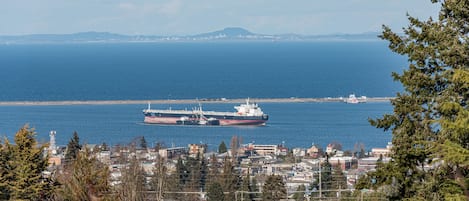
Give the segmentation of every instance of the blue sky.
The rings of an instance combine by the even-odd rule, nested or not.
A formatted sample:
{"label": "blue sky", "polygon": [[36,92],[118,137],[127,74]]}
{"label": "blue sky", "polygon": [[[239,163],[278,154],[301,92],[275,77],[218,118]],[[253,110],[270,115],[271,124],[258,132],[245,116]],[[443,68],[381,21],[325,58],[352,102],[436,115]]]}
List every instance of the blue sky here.
{"label": "blue sky", "polygon": [[131,1],[117,0],[2,0],[0,6],[0,35],[13,35],[43,33],[71,33],[89,31],[101,31],[125,34],[168,35],[180,35],[195,34],[213,31],[229,27],[243,27],[255,33],[275,34],[286,33],[295,33],[312,35],[342,33],[359,33],[380,31],[382,24],[386,24],[397,31],[408,24],[406,13],[425,19],[431,16],[436,16],[439,9],[438,5],[430,3],[430,0],[230,0],[135,0]]}

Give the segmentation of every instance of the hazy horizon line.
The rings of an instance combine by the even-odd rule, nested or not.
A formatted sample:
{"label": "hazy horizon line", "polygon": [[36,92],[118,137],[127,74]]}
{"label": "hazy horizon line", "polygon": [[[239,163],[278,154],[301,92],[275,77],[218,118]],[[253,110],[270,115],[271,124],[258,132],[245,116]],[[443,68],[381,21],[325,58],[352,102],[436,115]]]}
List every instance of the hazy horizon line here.
{"label": "hazy horizon line", "polygon": [[42,35],[70,35],[88,33],[101,33],[118,35],[125,36],[159,36],[163,37],[168,36],[177,36],[181,37],[188,36],[192,36],[211,33],[216,32],[223,31],[227,29],[233,28],[245,30],[252,34],[259,35],[271,35],[275,36],[286,35],[311,36],[319,36],[342,35],[359,35],[376,34],[380,34],[382,30],[375,31],[353,32],[341,32],[318,34],[304,34],[292,32],[287,31],[283,33],[261,33],[253,32],[248,29],[241,27],[225,27],[220,29],[208,31],[197,33],[175,34],[143,34],[135,33],[131,34],[127,33],[122,33],[109,31],[87,30],[74,32],[52,33],[46,33],[42,32],[34,33],[28,33],[6,34],[0,34],[0,36],[19,36]]}

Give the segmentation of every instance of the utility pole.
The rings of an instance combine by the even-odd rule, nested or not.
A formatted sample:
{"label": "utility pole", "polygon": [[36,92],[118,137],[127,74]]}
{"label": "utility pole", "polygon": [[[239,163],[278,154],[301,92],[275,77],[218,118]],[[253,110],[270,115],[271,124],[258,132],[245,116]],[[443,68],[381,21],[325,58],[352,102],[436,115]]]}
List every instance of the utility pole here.
{"label": "utility pole", "polygon": [[323,197],[322,196],[322,178],[321,180],[322,174],[321,162],[320,159],[318,163],[319,167],[319,198]]}

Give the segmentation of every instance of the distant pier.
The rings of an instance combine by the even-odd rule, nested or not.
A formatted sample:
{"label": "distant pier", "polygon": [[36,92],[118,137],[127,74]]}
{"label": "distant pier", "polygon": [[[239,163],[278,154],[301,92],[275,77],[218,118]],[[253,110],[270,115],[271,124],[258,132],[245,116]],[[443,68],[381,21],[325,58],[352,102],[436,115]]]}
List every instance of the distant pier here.
{"label": "distant pier", "polygon": [[[129,104],[149,104],[147,103],[156,104],[186,104],[209,103],[242,103],[246,101],[246,98],[240,99],[241,98],[235,99],[218,98],[214,99],[166,99],[144,100],[81,100],[59,101],[0,101],[0,106],[36,106],[69,105],[106,105]],[[250,98],[250,101],[260,103],[297,103],[320,102],[344,102],[345,98],[340,97],[336,98],[326,97],[328,98],[300,98],[292,97],[290,98]],[[365,102],[388,102],[395,97],[368,97]]]}

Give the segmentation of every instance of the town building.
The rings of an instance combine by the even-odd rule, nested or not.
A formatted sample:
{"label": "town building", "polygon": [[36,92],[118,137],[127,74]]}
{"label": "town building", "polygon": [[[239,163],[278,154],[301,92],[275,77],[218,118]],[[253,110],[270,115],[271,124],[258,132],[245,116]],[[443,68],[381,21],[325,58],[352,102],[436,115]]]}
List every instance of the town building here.
{"label": "town building", "polygon": [[329,163],[333,166],[339,166],[343,172],[350,169],[356,165],[357,165],[357,159],[354,157],[348,156],[344,156],[338,157],[340,156],[329,157]]}
{"label": "town building", "polygon": [[388,146],[387,144],[386,148],[372,148],[371,153],[372,156],[375,157],[381,157],[379,156],[385,157],[389,157],[391,153],[392,148],[393,146],[391,142],[388,142]]}
{"label": "town building", "polygon": [[159,154],[161,157],[170,159],[187,153],[187,148],[185,147],[174,147],[170,148],[166,148],[162,149],[159,150]]}

